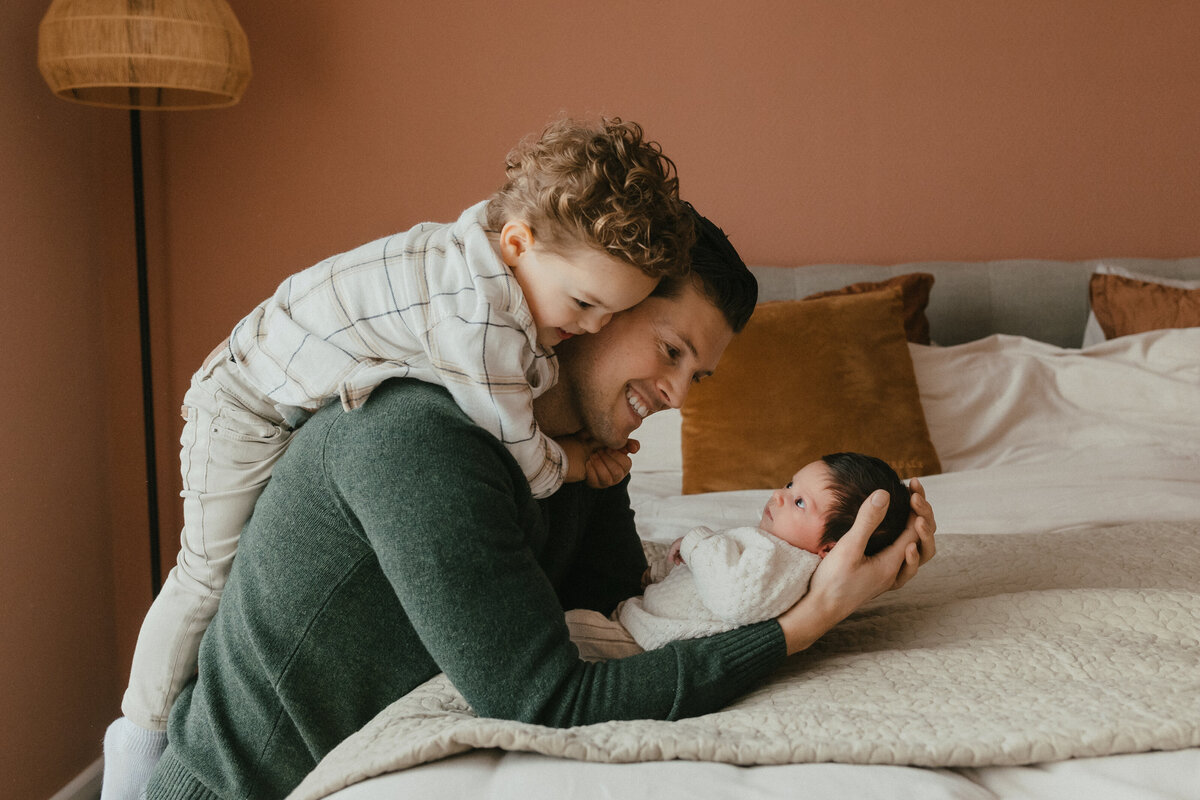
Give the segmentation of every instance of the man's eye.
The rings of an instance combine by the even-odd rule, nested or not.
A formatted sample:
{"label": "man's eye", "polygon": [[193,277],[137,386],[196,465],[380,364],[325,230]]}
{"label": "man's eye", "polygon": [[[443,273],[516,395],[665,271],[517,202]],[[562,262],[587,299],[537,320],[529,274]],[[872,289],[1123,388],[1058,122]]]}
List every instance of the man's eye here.
{"label": "man's eye", "polygon": [[680,350],[676,348],[668,346],[666,349],[666,352],[669,358],[673,361],[677,360],[680,354]]}

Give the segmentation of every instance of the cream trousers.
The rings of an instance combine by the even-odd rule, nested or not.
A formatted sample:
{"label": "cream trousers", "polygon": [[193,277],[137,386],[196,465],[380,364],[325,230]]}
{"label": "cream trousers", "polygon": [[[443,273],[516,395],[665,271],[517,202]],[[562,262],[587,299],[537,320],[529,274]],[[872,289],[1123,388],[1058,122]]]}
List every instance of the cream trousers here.
{"label": "cream trousers", "polygon": [[201,369],[193,377],[183,405],[185,424],[181,438],[183,525],[176,565],[169,572],[141,627],[133,660],[130,681],[122,702],[122,713],[134,723],[149,730],[164,730],[173,701],[195,672],[200,640],[214,615],[235,554],[241,530],[293,433],[280,411],[267,398],[245,382],[224,345],[210,355]]}

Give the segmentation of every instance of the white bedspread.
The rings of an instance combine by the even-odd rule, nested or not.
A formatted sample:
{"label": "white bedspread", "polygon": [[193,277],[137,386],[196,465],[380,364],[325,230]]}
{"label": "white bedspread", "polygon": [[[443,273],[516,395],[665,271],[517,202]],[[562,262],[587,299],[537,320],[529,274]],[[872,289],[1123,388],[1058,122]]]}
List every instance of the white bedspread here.
{"label": "white bedspread", "polygon": [[298,800],[318,798],[358,780],[482,746],[607,762],[683,759],[748,764],[836,761],[840,763],[980,767],[1200,746],[1200,537],[1200,523],[1148,523],[1043,535],[988,537],[943,535],[937,557],[906,591],[890,594],[850,618],[759,689],[723,711],[689,720],[614,722],[563,730],[475,717],[444,676],[435,679],[393,705],[331,753],[294,794]]}

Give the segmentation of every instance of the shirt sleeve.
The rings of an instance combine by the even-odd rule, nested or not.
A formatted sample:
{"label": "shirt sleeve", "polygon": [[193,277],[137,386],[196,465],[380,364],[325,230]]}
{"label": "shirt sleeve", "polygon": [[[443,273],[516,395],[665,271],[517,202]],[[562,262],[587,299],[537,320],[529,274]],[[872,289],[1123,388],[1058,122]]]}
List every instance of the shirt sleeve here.
{"label": "shirt sleeve", "polygon": [[492,307],[480,306],[482,317],[476,320],[454,315],[441,321],[426,331],[424,344],[430,366],[462,410],[479,426],[497,438],[518,462],[535,498],[549,497],[562,486],[567,468],[565,451],[539,429],[533,416],[533,399],[557,380],[557,364],[553,356],[533,349],[527,333],[509,317]]}
{"label": "shirt sleeve", "polygon": [[359,434],[331,444],[330,476],[368,542],[427,653],[480,715],[562,727],[618,719],[649,718],[672,719],[706,713],[724,705],[762,680],[786,655],[782,632],[775,621],[622,659],[594,663],[581,661],[569,634],[558,598],[532,547],[548,537],[522,479],[500,455],[498,443],[448,410],[403,424],[368,425],[362,414],[389,415],[389,405],[368,403],[361,412],[343,417]]}

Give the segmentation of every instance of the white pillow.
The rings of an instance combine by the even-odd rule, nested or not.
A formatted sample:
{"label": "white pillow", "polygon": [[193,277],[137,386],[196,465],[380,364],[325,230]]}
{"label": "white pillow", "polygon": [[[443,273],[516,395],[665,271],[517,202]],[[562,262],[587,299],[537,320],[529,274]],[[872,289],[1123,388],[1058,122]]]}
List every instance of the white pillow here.
{"label": "white pillow", "polygon": [[[679,409],[666,409],[648,416],[631,436],[641,444],[639,451],[633,455],[629,492],[634,506],[645,511],[645,516],[652,515],[649,504],[658,499],[677,497],[682,494],[681,413]],[[639,531],[644,537],[649,535],[639,521]]]}
{"label": "white pillow", "polygon": [[668,408],[653,414],[643,420],[641,424],[630,437],[639,441],[641,448],[632,458],[634,472],[682,472],[681,439],[681,413],[679,409]]}
{"label": "white pillow", "polygon": [[1114,446],[1145,446],[1192,453],[1200,452],[1200,424],[1196,424],[1200,400],[1200,328],[1153,331],[1114,339],[1084,350],[1059,347],[1021,337],[998,335],[951,347],[910,346],[920,396],[931,438],[945,472],[973,469],[1008,463],[1032,463],[1053,458],[1061,451]]}
{"label": "white pillow", "polygon": [[[1101,264],[1095,270],[1093,274],[1110,274],[1130,279],[1159,284],[1170,287],[1188,290],[1200,288],[1200,280],[1181,280],[1161,277],[1144,273],[1140,273],[1116,266]],[[1082,347],[1086,348],[1099,343],[1105,341],[1105,336],[1094,313],[1089,311],[1082,342]]]}

